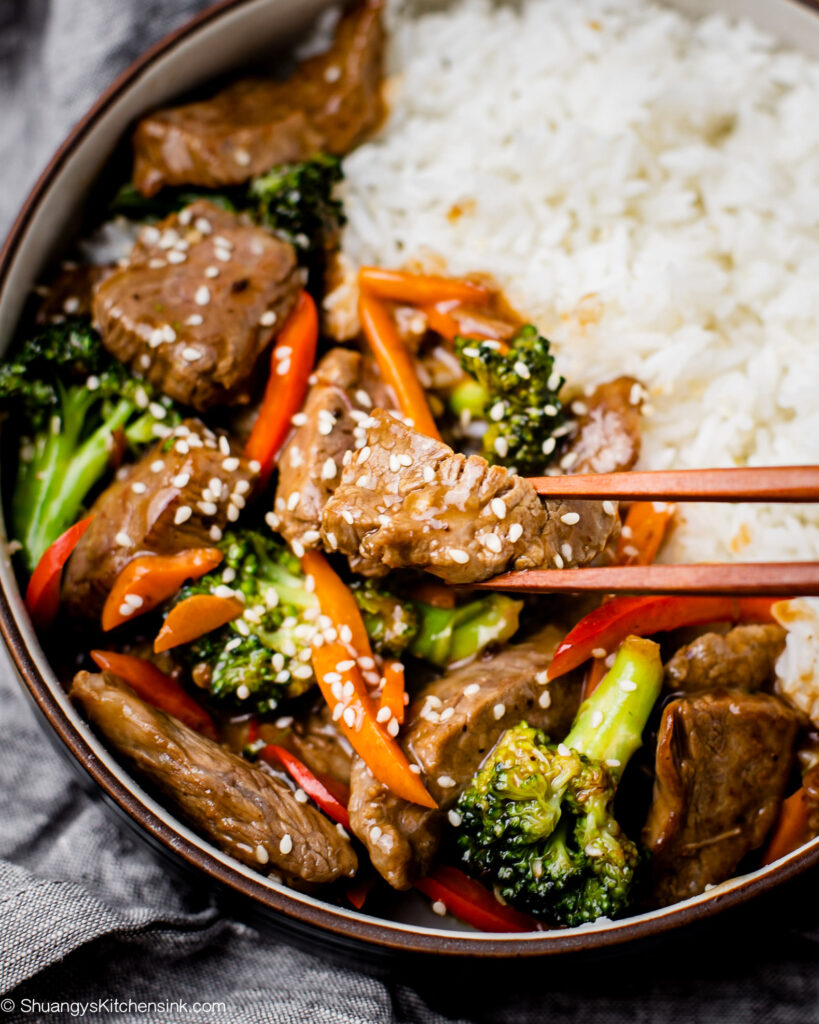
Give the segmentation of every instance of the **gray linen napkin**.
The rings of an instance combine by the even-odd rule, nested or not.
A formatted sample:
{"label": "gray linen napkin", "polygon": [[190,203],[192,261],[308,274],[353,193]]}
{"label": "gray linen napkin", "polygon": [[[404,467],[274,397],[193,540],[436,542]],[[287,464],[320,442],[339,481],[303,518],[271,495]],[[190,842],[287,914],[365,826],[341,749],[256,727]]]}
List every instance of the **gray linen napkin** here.
{"label": "gray linen napkin", "polygon": [[[819,1019],[819,980],[816,968],[819,921],[813,877],[779,892],[742,915],[656,948],[641,948],[615,960],[545,962],[497,967],[432,960],[408,962],[376,975],[359,964],[338,967],[318,946],[305,953],[268,928],[253,926],[202,882],[177,877],[104,805],[98,794],[82,787],[48,743],[3,651],[0,655],[0,1021],[245,1022],[368,1024],[374,1022],[506,1021],[516,1024],[550,1019],[598,1024],[683,1020],[793,1024]],[[204,5],[202,0],[0,0],[0,235],[6,231],[25,194],[55,146],[101,90],[139,52]],[[195,1011],[195,1002],[213,1004]]]}

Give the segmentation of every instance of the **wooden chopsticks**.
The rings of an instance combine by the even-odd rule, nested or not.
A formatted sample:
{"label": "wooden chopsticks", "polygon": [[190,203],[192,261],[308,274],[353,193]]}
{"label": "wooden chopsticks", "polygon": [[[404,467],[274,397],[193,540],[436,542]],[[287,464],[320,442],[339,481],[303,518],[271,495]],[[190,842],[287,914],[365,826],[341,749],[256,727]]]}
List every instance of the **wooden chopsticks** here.
{"label": "wooden chopsticks", "polygon": [[756,595],[789,597],[819,595],[819,562],[785,562],[781,563],[748,563],[630,566],[615,566],[563,569],[537,569],[503,574],[478,584],[470,584],[470,588],[519,593],[591,593],[676,594],[730,596]]}
{"label": "wooden chopsticks", "polygon": [[548,498],[567,497],[588,499],[717,501],[722,502],[792,502],[799,503],[819,501],[819,466],[790,466],[786,467],[744,467],[721,469],[658,471],[536,477],[527,478],[539,494]]}
{"label": "wooden chopsticks", "polygon": [[[584,593],[588,592],[650,594],[797,596],[819,595],[819,562],[811,562],[604,566],[566,569],[538,569],[504,574],[472,586],[479,589],[524,593]],[[539,494],[547,498],[642,501],[743,502],[819,502],[819,466],[776,467],[637,472],[610,474],[553,476],[528,478]]]}

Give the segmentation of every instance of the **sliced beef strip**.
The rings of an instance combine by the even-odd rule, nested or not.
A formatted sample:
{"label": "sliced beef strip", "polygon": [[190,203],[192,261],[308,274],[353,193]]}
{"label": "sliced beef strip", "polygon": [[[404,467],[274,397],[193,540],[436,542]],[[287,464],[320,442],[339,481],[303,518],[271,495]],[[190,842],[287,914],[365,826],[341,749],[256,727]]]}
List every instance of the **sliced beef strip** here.
{"label": "sliced beef strip", "polygon": [[367,575],[380,575],[397,568],[424,569],[452,584],[466,584],[489,578],[509,568],[522,569],[551,565],[561,567],[587,564],[597,556],[619,527],[615,504],[557,500],[542,503],[529,482],[499,466],[490,466],[482,457],[457,454],[441,442],[415,431],[391,414],[376,409],[369,421],[365,444],[344,468],[338,487],[325,506],[322,521],[322,538],[327,548],[347,554],[352,570]]}
{"label": "sliced beef strip", "polygon": [[119,572],[133,558],[143,553],[170,554],[189,548],[207,546],[219,540],[227,524],[236,520],[257,475],[224,435],[219,438],[198,420],[189,419],[142,457],[126,478],[114,481],[96,500],[91,510],[95,517],[71,555],[64,574],[63,599],[70,613],[78,617],[97,617]]}
{"label": "sliced beef strip", "polygon": [[773,678],[775,663],[784,646],[785,630],[775,624],[737,626],[726,634],[706,633],[677,651],[665,666],[665,683],[669,688],[689,692],[729,687],[752,691],[758,690]]}
{"label": "sliced beef strip", "polygon": [[511,646],[492,656],[451,671],[424,688],[411,705],[401,742],[410,760],[420,765],[427,788],[440,807],[434,811],[402,800],[377,781],[360,758],[354,758],[351,776],[350,816],[353,833],[364,843],[378,872],[396,889],[405,889],[427,872],[439,846],[444,819],[504,731],[524,719],[559,740],[568,732],[579,703],[580,687],[570,675],[545,683],[545,672],[564,633],[550,625],[526,642]]}
{"label": "sliced beef strip", "polygon": [[74,679],[70,695],[79,702],[92,725],[143,775],[164,792],[187,820],[217,846],[251,868],[280,871],[285,878],[319,885],[355,875],[358,860],[348,839],[344,838],[330,821],[311,805],[298,802],[292,790],[281,780],[246,761],[164,713],[148,705],[113,676],[79,672]]}
{"label": "sliced beef strip", "polygon": [[97,285],[92,308],[107,350],[172,398],[201,411],[218,404],[238,404],[247,401],[257,362],[292,310],[304,280],[292,247],[234,214],[205,201],[198,201],[179,213],[142,229],[127,264]]}
{"label": "sliced beef strip", "polygon": [[134,135],[134,184],[143,195],[152,196],[166,185],[194,185],[213,187],[240,184],[280,163],[305,160],[322,150],[342,156],[379,125],[384,113],[381,88],[385,36],[381,18],[382,0],[365,0],[351,9],[340,21],[330,50],[302,63],[288,80],[246,79],[237,82],[207,100],[160,110],[141,120]]}
{"label": "sliced beef strip", "polygon": [[345,453],[364,443],[355,436],[362,431],[358,423],[367,419],[374,406],[389,403],[390,399],[372,360],[353,350],[334,347],[323,357],[316,370],[314,380],[301,413],[301,422],[286,444],[279,460],[279,476],[274,507],[280,532],[291,544],[296,540],[306,548],[315,547],[319,540],[321,516],[324,506],[340,480]]}
{"label": "sliced beef strip", "polygon": [[560,465],[574,473],[609,473],[631,470],[639,457],[641,445],[641,415],[643,390],[639,382],[632,377],[624,376],[599,385],[592,394],[572,403],[572,410],[577,412],[576,427]]}
{"label": "sliced beef strip", "polygon": [[654,794],[643,837],[652,854],[653,898],[657,906],[665,906],[703,892],[705,887],[729,879],[744,856],[761,845],[776,819],[794,759],[794,745],[799,722],[798,716],[775,696],[731,690],[700,694],[672,701],[663,711],[657,746]]}
{"label": "sliced beef strip", "polygon": [[59,271],[47,285],[37,287],[36,291],[42,296],[42,302],[36,313],[35,322],[40,325],[62,321],[71,316],[90,316],[92,312],[93,291],[95,287],[113,273],[116,268],[111,265],[101,265],[81,264],[70,261],[66,261],[61,264]]}

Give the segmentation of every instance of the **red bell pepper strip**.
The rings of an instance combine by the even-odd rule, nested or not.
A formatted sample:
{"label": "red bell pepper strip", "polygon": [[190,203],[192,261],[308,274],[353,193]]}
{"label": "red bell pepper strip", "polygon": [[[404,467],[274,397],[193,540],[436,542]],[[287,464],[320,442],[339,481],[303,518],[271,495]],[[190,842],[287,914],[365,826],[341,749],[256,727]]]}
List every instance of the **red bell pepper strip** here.
{"label": "red bell pepper strip", "polygon": [[451,301],[481,305],[489,301],[491,294],[486,286],[467,280],[425,275],[366,266],[359,269],[359,285],[361,290],[378,299],[421,306]]}
{"label": "red bell pepper strip", "polygon": [[25,603],[34,624],[38,629],[45,630],[53,623],[59,609],[62,570],[76,545],[95,517],[91,515],[73,525],[54,541],[43,554],[33,572],[28,584],[25,597]]}
{"label": "red bell pepper strip", "polygon": [[332,820],[340,824],[346,829],[350,829],[349,815],[346,807],[337,800],[307,766],[291,753],[279,745],[268,744],[260,751],[260,756],[269,763],[277,759],[297,784]]}
{"label": "red bell pepper strip", "polygon": [[817,834],[810,827],[810,818],[811,806],[804,786],[783,801],[779,817],[762,858],[762,866],[765,866],[792,852],[811,839]]}
{"label": "red bell pepper strip", "polygon": [[736,622],[773,622],[771,608],[776,599],[758,598],[652,596],[626,596],[606,602],[579,621],[560,645],[548,670],[548,679],[554,679],[583,664],[597,648],[610,652],[615,651],[628,635],[648,636],[681,627],[719,621]]}
{"label": "red bell pepper strip", "polygon": [[182,601],[171,609],[154,641],[154,652],[160,653],[194,640],[240,616],[244,610],[244,605],[238,599],[207,594],[196,594]]}
{"label": "red bell pepper strip", "polygon": [[347,887],[345,894],[350,903],[359,911],[364,905],[367,898],[379,879],[374,875],[367,875],[360,880],[357,879]]}
{"label": "red bell pepper strip", "polygon": [[159,668],[147,659],[112,651],[91,650],[91,657],[98,667],[115,675],[129,684],[139,697],[159,709],[175,717],[183,723],[212,739],[217,740],[217,732],[213,721],[206,711],[190,696],[176,680],[162,672]]}
{"label": "red bell pepper strip", "polygon": [[104,605],[101,621],[103,630],[108,631],[122,623],[152,610],[175,594],[187,580],[198,578],[213,569],[222,561],[223,555],[217,548],[193,548],[169,556],[155,555],[138,556],[126,564],[115,581]]}
{"label": "red bell pepper strip", "polygon": [[413,421],[415,429],[430,437],[440,440],[440,435],[429,407],[424,390],[419,381],[413,360],[397,330],[390,312],[386,305],[379,299],[362,292],[359,299],[358,309],[363,331],[372,350],[382,377],[394,392],[401,412]]}
{"label": "red bell pepper strip", "polygon": [[245,446],[244,456],[261,464],[260,479],[263,487],[272,472],[276,457],[291,428],[291,420],[301,407],[308,390],[308,380],[314,367],[319,331],[318,313],[313,299],[306,291],[302,291],[292,313],[279,334],[271,353],[270,372],[261,408]]}
{"label": "red bell pepper strip", "polygon": [[428,875],[415,883],[415,888],[434,901],[440,901],[453,916],[481,931],[496,932],[528,932],[539,930],[540,926],[536,919],[513,908],[499,903],[495,896],[476,880],[471,878],[458,869],[444,865],[440,865]]}
{"label": "red bell pepper strip", "polygon": [[419,775],[413,772],[402,749],[377,719],[377,712],[357,665],[344,644],[332,643],[313,648],[313,663],[319,687],[341,730],[375,777],[394,793],[407,801],[435,809],[437,805],[426,789]]}

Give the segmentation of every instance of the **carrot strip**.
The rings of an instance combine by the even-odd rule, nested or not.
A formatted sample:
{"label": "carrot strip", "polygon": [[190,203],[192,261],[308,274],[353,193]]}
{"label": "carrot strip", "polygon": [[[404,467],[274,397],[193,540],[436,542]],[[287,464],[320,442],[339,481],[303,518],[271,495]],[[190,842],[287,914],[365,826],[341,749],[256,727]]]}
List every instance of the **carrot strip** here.
{"label": "carrot strip", "polygon": [[382,301],[362,292],[358,305],[359,315],[364,333],[373,352],[382,377],[395,393],[401,412],[413,421],[415,428],[426,435],[440,440],[440,435],[431,412],[423,389],[418,379],[413,361],[398,333],[389,311]]}
{"label": "carrot strip", "polygon": [[244,610],[244,605],[238,599],[207,594],[195,594],[172,607],[154,641],[154,652],[159,653],[194,640],[240,616]]}
{"label": "carrot strip", "polygon": [[247,459],[258,461],[261,467],[260,476],[263,487],[272,472],[276,457],[290,430],[292,418],[300,409],[308,390],[310,376],[315,360],[319,331],[318,315],[314,301],[307,291],[302,291],[294,309],[281,331],[271,352],[270,372],[261,408],[245,447],[244,454]]}
{"label": "carrot strip", "polygon": [[379,708],[387,708],[399,724],[403,724],[405,715],[405,680],[404,665],[399,661],[389,660],[384,663],[383,669],[384,677],[384,683],[380,697]]}
{"label": "carrot strip", "polygon": [[336,629],[340,632],[350,630],[349,642],[359,657],[372,657],[371,646],[362,615],[351,590],[332,567],[322,552],[315,549],[306,550],[300,561],[304,573],[313,580],[315,592],[321,611],[331,619]]}
{"label": "carrot strip", "polygon": [[634,502],[629,508],[618,544],[617,557],[617,564],[626,565],[651,565],[655,559],[675,512],[675,506],[669,502]]}
{"label": "carrot strip", "polygon": [[490,292],[487,287],[467,280],[447,278],[364,266],[359,271],[359,285],[362,291],[378,299],[423,306],[447,301],[468,302],[479,305],[490,301]]}
{"label": "carrot strip", "polygon": [[304,763],[283,747],[275,744],[267,744],[260,752],[259,756],[270,763],[272,759],[279,761],[300,788],[334,821],[340,824],[346,829],[350,829],[349,811],[323,784]]}
{"label": "carrot strip", "polygon": [[455,608],[457,595],[454,588],[438,582],[431,581],[422,581],[412,586],[408,593],[411,600],[430,605],[434,607],[450,609]]}
{"label": "carrot strip", "polygon": [[783,801],[779,817],[762,858],[762,866],[765,866],[792,852],[815,836],[809,821],[811,807],[804,786]]}
{"label": "carrot strip", "polygon": [[344,894],[355,909],[360,910],[364,905],[370,893],[376,884],[378,878],[374,875],[367,875],[360,881],[356,880],[347,887]]}
{"label": "carrot strip", "polygon": [[34,624],[38,629],[45,630],[52,624],[59,610],[62,569],[79,541],[95,517],[91,515],[73,525],[54,541],[42,555],[29,580],[25,596],[25,603]]}
{"label": "carrot strip", "polygon": [[175,717],[183,723],[215,740],[217,736],[216,728],[210,716],[183,688],[177,681],[164,673],[155,665],[147,659],[112,651],[92,650],[89,654],[98,667],[113,674],[128,683],[138,696],[155,707]]}
{"label": "carrot strip", "polygon": [[426,789],[418,774],[413,773],[402,749],[377,720],[377,713],[357,665],[344,644],[334,643],[313,648],[313,665],[321,691],[343,733],[377,779],[395,794],[410,802],[431,808],[438,806]]}
{"label": "carrot strip", "polygon": [[592,695],[600,684],[607,673],[606,658],[603,657],[590,659],[584,678],[581,693],[581,704]]}
{"label": "carrot strip", "polygon": [[103,631],[109,631],[124,622],[150,611],[174,595],[187,580],[198,578],[213,569],[221,562],[223,555],[217,548],[198,548],[185,550],[169,556],[153,555],[138,556],[127,563],[115,581],[103,607],[101,623]]}

